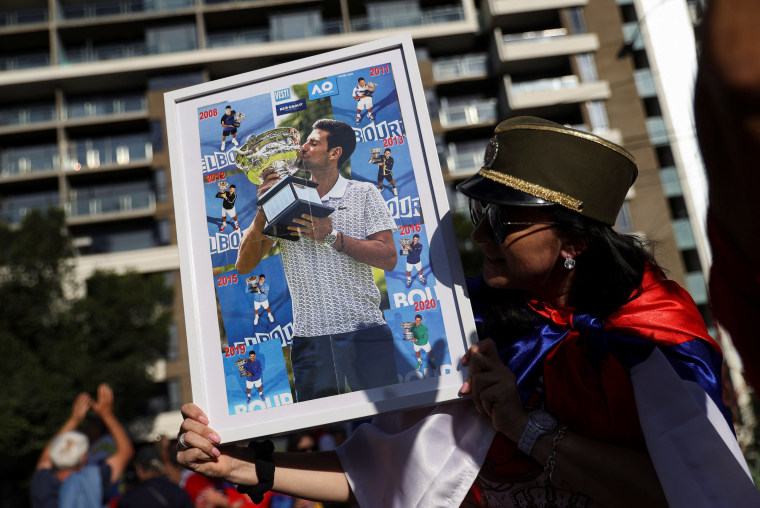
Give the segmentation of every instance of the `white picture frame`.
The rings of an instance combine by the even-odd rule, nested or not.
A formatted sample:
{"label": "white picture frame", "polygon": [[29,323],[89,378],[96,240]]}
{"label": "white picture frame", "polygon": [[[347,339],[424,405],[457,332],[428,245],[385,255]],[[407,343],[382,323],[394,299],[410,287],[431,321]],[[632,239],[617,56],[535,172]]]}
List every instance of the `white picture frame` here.
{"label": "white picture frame", "polygon": [[[444,184],[411,36],[400,35],[169,92],[164,95],[193,401],[204,410],[225,443],[367,417],[381,413],[456,399],[466,373],[460,358],[476,338],[474,319],[467,297]],[[353,126],[358,144],[350,160],[350,178],[379,185],[374,174],[380,171],[371,160],[379,148],[392,148],[392,173],[398,193],[388,188],[389,180],[383,177],[384,188],[379,192],[398,229],[393,233],[398,253],[398,266],[392,271],[373,270],[382,296],[381,312],[393,335],[398,383],[296,402],[289,362],[290,343],[294,331],[292,300],[287,308],[291,288],[281,268],[281,254],[270,255],[252,272],[266,271],[267,299],[273,320],[262,312],[257,325],[245,275],[236,273],[234,262],[241,239],[257,210],[256,186],[234,162],[249,138],[269,129],[306,122],[310,115],[324,116],[324,112]],[[242,378],[250,379],[244,367],[237,371],[234,362],[243,361],[253,348],[263,360],[262,396],[248,403]],[[416,351],[401,323],[413,322],[418,313],[428,327],[433,364],[423,350],[420,358],[428,363],[416,369]],[[360,121],[354,118],[353,86],[358,86],[358,76],[375,83],[373,119],[362,108]],[[236,185],[235,220],[214,193],[220,180]],[[423,247],[408,284],[404,263],[415,232]],[[221,119],[228,104],[235,113],[245,113],[236,132],[237,147],[233,145],[231,131]],[[416,269],[421,265],[425,286]],[[309,132],[300,132],[302,143]],[[284,375],[290,388],[285,390]]]}

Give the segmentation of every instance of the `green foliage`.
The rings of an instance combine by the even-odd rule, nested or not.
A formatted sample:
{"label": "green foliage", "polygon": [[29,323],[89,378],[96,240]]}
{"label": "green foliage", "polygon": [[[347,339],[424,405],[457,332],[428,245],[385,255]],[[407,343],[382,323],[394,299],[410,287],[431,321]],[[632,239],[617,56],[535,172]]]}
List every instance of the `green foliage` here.
{"label": "green foliage", "polygon": [[115,412],[124,422],[142,410],[155,385],[148,377],[146,367],[165,354],[171,292],[160,275],[97,273],[86,282],[86,296],[73,279],[71,259],[73,250],[65,229],[64,214],[52,209],[46,213],[31,212],[17,229],[0,223],[0,288],[0,342],[6,355],[0,379],[4,395],[0,409],[3,431],[0,435],[0,462],[6,475],[11,463],[33,464],[43,447],[69,416],[74,399],[79,392],[86,391],[95,396],[98,383],[107,382],[115,389]]}

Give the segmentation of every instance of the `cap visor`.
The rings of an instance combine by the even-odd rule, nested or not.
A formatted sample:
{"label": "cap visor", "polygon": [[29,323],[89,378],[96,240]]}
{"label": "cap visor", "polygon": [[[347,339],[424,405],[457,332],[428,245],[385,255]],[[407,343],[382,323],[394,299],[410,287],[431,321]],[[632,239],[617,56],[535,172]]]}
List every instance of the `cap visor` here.
{"label": "cap visor", "polygon": [[543,199],[485,178],[477,174],[456,186],[457,190],[469,198],[500,205],[529,206],[545,206],[557,204]]}

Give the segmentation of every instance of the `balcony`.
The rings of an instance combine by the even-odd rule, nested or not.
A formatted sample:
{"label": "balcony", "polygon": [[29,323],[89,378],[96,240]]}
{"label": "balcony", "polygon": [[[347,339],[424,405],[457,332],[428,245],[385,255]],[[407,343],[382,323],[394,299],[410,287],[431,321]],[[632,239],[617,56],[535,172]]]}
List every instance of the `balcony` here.
{"label": "balcony", "polygon": [[553,77],[516,83],[512,83],[510,76],[505,76],[504,81],[507,97],[510,109],[517,110],[545,107],[562,104],[582,103],[588,101],[609,99],[611,93],[609,84],[605,81],[581,82],[578,76],[571,75]]}
{"label": "balcony", "polygon": [[46,51],[34,51],[36,52],[19,53],[10,55],[0,56],[0,71],[10,71],[27,69],[31,68],[49,66],[50,64],[50,54]]}
{"label": "balcony", "polygon": [[480,170],[482,166],[485,149],[488,143],[487,139],[471,141],[456,143],[449,143],[446,158],[447,173],[445,176],[448,180],[468,177]]}
{"label": "balcony", "polygon": [[117,166],[138,163],[149,163],[152,159],[153,153],[152,146],[148,134],[139,134],[104,138],[73,141],[69,143],[69,159],[71,163],[67,168],[76,171],[83,169],[94,169],[104,166]]}
{"label": "balcony", "polygon": [[49,144],[6,149],[0,152],[0,178],[8,178],[16,176],[26,176],[37,173],[48,173],[53,171],[60,167],[60,158],[57,145],[53,144]]}
{"label": "balcony", "polygon": [[0,109],[0,128],[7,126],[18,126],[50,122],[54,121],[56,117],[55,106],[52,102],[50,103],[27,104]]}
{"label": "balcony", "polygon": [[226,30],[208,33],[206,41],[207,47],[211,48],[265,43],[271,41],[270,30],[267,28],[246,28],[248,29]]}
{"label": "balcony", "polygon": [[599,50],[599,41],[597,35],[584,33],[578,34],[570,34],[566,28],[556,28],[518,33],[502,34],[500,29],[496,28],[494,32],[495,44],[500,61],[510,67],[518,68],[518,63],[544,58],[558,57],[593,52]]}
{"label": "balcony", "polygon": [[442,127],[447,128],[453,128],[484,125],[485,124],[495,124],[497,117],[497,99],[493,98],[487,99],[474,99],[466,104],[453,105],[447,105],[445,99],[442,101],[439,116]]}
{"label": "balcony", "polygon": [[64,207],[67,215],[71,218],[91,217],[116,214],[125,214],[131,212],[152,212],[155,208],[155,195],[153,191],[147,190],[139,190],[128,192],[113,190],[96,191],[86,192],[87,196],[78,196],[78,192],[72,192],[72,196]]}
{"label": "balcony", "polygon": [[67,101],[64,107],[63,114],[63,118],[71,120],[73,119],[90,118],[142,112],[147,111],[147,101],[145,95],[141,93],[108,96],[81,98],[72,98]]}
{"label": "balcony", "polygon": [[429,25],[462,21],[465,19],[462,5],[454,5],[444,6],[427,9],[416,9],[404,11],[397,13],[383,11],[382,15],[376,16],[372,15],[352,17],[351,27],[352,31],[387,30],[404,27]]}
{"label": "balcony", "polygon": [[46,6],[45,7],[41,7],[0,12],[0,27],[8,27],[38,23],[43,23],[48,21],[48,10]]}
{"label": "balcony", "polygon": [[456,57],[436,59],[433,63],[433,77],[437,83],[471,79],[475,79],[487,77],[488,73],[488,58],[486,54],[471,54]]}
{"label": "balcony", "polygon": [[109,0],[109,1],[85,3],[59,6],[59,17],[64,20],[71,20],[92,19],[101,17],[118,16],[133,14],[161,12],[193,7],[195,4],[195,0]]}
{"label": "balcony", "polygon": [[529,2],[522,0],[486,0],[483,4],[481,8],[485,10],[487,17],[492,17],[539,11],[552,10],[582,6],[588,4],[588,0],[532,0]]}
{"label": "balcony", "polygon": [[58,191],[48,191],[48,192],[18,195],[12,195],[5,198],[0,206],[0,220],[8,224],[13,225],[21,223],[26,215],[34,210],[46,211],[51,207],[59,207]]}

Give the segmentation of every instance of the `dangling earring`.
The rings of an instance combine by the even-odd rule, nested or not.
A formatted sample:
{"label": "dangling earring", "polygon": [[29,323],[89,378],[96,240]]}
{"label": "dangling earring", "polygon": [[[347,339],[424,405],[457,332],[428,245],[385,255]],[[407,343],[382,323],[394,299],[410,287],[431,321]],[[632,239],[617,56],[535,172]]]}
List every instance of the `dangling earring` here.
{"label": "dangling earring", "polygon": [[568,255],[565,260],[564,262],[564,266],[567,270],[571,270],[575,267],[576,263],[576,262],[573,258]]}

